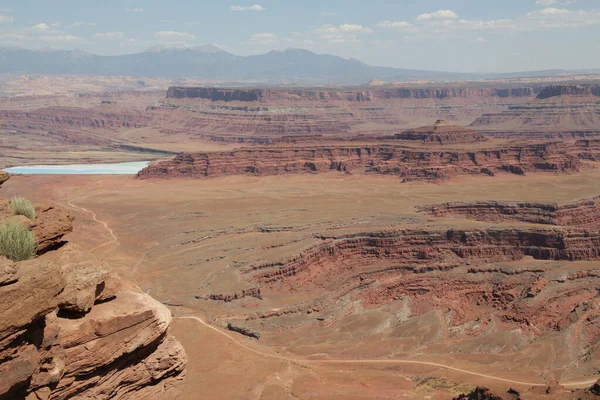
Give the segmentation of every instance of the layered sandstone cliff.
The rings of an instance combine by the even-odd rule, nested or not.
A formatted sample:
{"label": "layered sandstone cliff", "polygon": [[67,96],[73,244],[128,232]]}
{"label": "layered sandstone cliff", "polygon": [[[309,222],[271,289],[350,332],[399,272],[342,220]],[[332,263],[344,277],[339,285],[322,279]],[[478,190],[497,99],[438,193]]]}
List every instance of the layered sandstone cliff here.
{"label": "layered sandstone cliff", "polygon": [[439,120],[430,126],[425,126],[405,131],[399,134],[395,134],[393,138],[401,140],[421,141],[428,144],[442,144],[465,143],[474,143],[488,140],[485,136],[473,130],[454,125],[444,120]]}
{"label": "layered sandstone cliff", "polygon": [[[174,399],[178,397],[185,374],[186,356],[182,347],[168,332],[171,317],[168,309],[132,285],[122,281],[108,271],[100,261],[80,248],[63,242],[63,236],[71,230],[71,218],[65,211],[58,208],[37,207],[38,216],[30,225],[40,245],[40,257],[16,263],[0,256],[0,400],[25,399],[31,400],[50,399]],[[1,219],[8,218],[3,210]]]}
{"label": "layered sandstone cliff", "polygon": [[53,107],[35,110],[26,111],[14,110],[0,110],[0,119],[3,122],[2,127],[5,129],[16,129],[20,130],[35,129],[49,131],[74,128],[104,128],[108,129],[129,128],[134,128],[147,126],[150,118],[139,112],[121,112],[117,110],[109,111],[104,110],[69,107]]}
{"label": "layered sandstone cliff", "polygon": [[556,85],[546,87],[538,94],[537,99],[546,99],[548,98],[566,95],[573,96],[600,96],[600,85]]}
{"label": "layered sandstone cliff", "polygon": [[537,98],[525,103],[508,105],[508,108],[504,110],[484,113],[473,121],[471,126],[481,131],[486,129],[500,131],[531,131],[535,133],[542,131],[558,132],[597,131],[600,124],[600,104],[597,100],[600,95],[600,86],[552,86],[544,89]]}
{"label": "layered sandstone cliff", "polygon": [[420,150],[391,145],[356,146],[334,145],[330,147],[266,147],[242,149],[230,152],[200,153],[184,153],[169,161],[152,163],[138,174],[138,178],[201,178],[243,174],[262,175],[272,175],[294,173],[314,173],[330,171],[361,173],[389,174],[408,179],[442,179],[461,174],[480,174],[493,175],[498,172],[506,172],[521,174],[532,171],[567,172],[577,171],[579,164],[577,157],[570,155],[568,149],[556,143],[546,143],[511,147],[496,148],[470,151],[462,150],[445,150],[435,151],[427,149]]}
{"label": "layered sandstone cliff", "polygon": [[481,221],[499,222],[504,221],[516,221],[572,227],[581,227],[587,229],[596,230],[600,229],[600,196],[563,204],[553,203],[531,202],[488,201],[476,202],[455,202],[418,206],[416,211],[437,217],[443,217],[453,215],[458,215]]}
{"label": "layered sandstone cliff", "polygon": [[[526,256],[541,260],[600,260],[600,236],[598,232],[592,233],[580,228],[566,229],[540,229],[490,228],[489,229],[409,230],[386,231],[325,238],[325,242],[279,265],[275,264],[254,265],[244,272],[252,275],[251,281],[268,284],[290,280],[304,285],[318,281],[324,282],[333,274],[340,273],[338,261],[343,261],[345,270],[355,265],[357,273],[364,272],[359,270],[361,265],[367,265],[375,260],[391,260],[395,263],[408,265],[410,270],[419,269],[414,265],[424,265],[436,269],[445,265],[450,267],[473,262],[484,263],[519,260]],[[317,279],[310,271],[319,270]]]}
{"label": "layered sandstone cliff", "polygon": [[432,228],[382,231],[347,235],[320,237],[321,242],[286,260],[252,265],[241,270],[244,279],[261,286],[263,297],[268,299],[271,293],[318,291],[324,295],[311,301],[248,316],[244,322],[247,327],[257,331],[268,330],[270,325],[260,322],[290,314],[305,314],[330,315],[339,311],[342,315],[355,307],[364,310],[401,306],[406,320],[428,315],[440,323],[434,328],[446,340],[458,345],[473,338],[481,338],[477,351],[493,353],[497,351],[494,341],[508,332],[518,332],[519,339],[509,353],[530,345],[538,338],[553,338],[565,344],[566,349],[562,356],[574,361],[590,358],[600,341],[600,304],[597,299],[600,271],[593,263],[576,271],[564,268],[565,261],[600,260],[600,237],[597,231],[592,232],[579,228],[538,229],[534,228],[439,229]]}
{"label": "layered sandstone cliff", "polygon": [[355,90],[351,91],[337,90],[289,89],[239,89],[204,87],[169,87],[166,98],[179,99],[204,99],[214,101],[234,101],[253,102],[282,101],[335,101],[368,102],[380,99],[439,99],[496,97],[502,98],[521,97],[534,97],[540,90],[534,87],[512,88],[384,88],[370,90]]}

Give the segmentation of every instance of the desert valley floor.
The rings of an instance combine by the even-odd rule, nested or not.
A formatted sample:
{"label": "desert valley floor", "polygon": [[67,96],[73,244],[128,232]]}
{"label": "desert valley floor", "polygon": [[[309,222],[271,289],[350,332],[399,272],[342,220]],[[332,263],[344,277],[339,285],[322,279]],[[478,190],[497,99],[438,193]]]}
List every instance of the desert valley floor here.
{"label": "desert valley floor", "polygon": [[0,146],[3,166],[50,163],[154,160],[136,176],[13,175],[2,185],[2,197],[24,196],[36,203],[54,203],[75,216],[72,230],[64,239],[92,256],[102,265],[169,308],[173,316],[170,332],[184,347],[188,359],[183,398],[248,399],[450,399],[483,386],[507,399],[596,398],[589,389],[600,378],[600,92],[597,85],[568,85],[458,89],[381,88],[341,91],[235,90],[174,87],[167,92],[112,93],[0,100],[4,142]]}
{"label": "desert valley floor", "polygon": [[[312,391],[331,398],[356,397],[363,389],[365,398],[372,398],[374,387],[378,396],[393,398],[402,394],[425,397],[437,392],[454,394],[464,388],[456,382],[504,387],[506,382],[432,366],[405,364],[323,364],[309,360],[346,359],[407,359],[438,363],[515,382],[541,383],[551,380],[564,382],[595,381],[594,377],[584,380],[597,366],[591,356],[588,362],[563,350],[565,338],[555,333],[527,347],[532,338],[515,331],[520,324],[505,328],[489,326],[489,335],[468,335],[474,326],[444,326],[450,310],[468,309],[472,304],[460,296],[438,298],[452,303],[412,320],[406,301],[383,300],[380,304],[366,305],[346,293],[335,300],[336,304],[313,312],[308,310],[327,295],[328,287],[342,286],[343,276],[328,275],[328,282],[316,282],[309,287],[261,287],[261,300],[251,296],[231,303],[207,299],[209,295],[238,293],[256,286],[239,272],[248,265],[281,261],[330,237],[374,231],[431,227],[474,229],[491,225],[456,217],[437,220],[415,213],[414,205],[460,200],[570,201],[600,193],[600,172],[591,171],[575,175],[544,175],[462,178],[441,184],[415,182],[400,184],[396,178],[347,176],[336,173],[282,177],[230,177],[201,181],[139,181],[129,177],[66,177],[16,176],[6,184],[6,193],[22,193],[37,201],[51,199],[68,208],[70,204],[90,210],[111,228],[111,232],[84,211],[78,210],[74,233],[69,238],[92,252],[161,302],[168,304],[176,317],[197,316],[225,331],[225,323],[239,321],[261,332],[260,343],[248,342],[241,336],[234,339],[263,354],[253,353],[194,320],[176,318],[173,331],[190,354],[187,398],[194,398],[194,393],[215,390],[214,397],[234,398],[236,393],[247,393],[248,398],[310,397]],[[554,276],[568,275],[571,270],[598,272],[599,262],[583,262],[537,261],[527,257],[519,261],[485,265],[507,271],[523,269],[545,271]],[[453,290],[460,275],[433,272],[427,279],[433,284]],[[245,322],[246,317],[272,313],[271,319]],[[518,223],[502,223],[493,227],[525,227]],[[501,272],[487,272],[488,278],[498,280]],[[271,311],[288,309],[296,311],[287,315]],[[268,354],[290,358],[295,361],[282,360]]]}

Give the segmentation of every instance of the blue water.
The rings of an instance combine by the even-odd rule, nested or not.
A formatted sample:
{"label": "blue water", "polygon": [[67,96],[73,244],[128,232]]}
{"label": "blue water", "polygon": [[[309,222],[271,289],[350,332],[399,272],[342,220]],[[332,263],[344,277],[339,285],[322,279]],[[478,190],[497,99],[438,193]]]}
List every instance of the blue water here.
{"label": "blue water", "polygon": [[91,164],[57,165],[47,165],[27,166],[6,168],[4,171],[15,174],[63,174],[80,175],[84,174],[88,175],[95,174],[99,175],[103,174],[116,175],[134,175],[147,166],[150,162],[125,162],[114,164]]}

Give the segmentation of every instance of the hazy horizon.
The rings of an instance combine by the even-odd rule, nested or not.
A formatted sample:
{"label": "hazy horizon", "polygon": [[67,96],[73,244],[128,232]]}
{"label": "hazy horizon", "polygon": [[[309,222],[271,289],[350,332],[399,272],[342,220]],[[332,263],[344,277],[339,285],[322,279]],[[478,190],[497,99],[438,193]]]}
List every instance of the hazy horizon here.
{"label": "hazy horizon", "polygon": [[156,0],[143,1],[107,1],[100,4],[85,4],[72,0],[57,0],[51,3],[38,0],[7,1],[0,11],[0,46],[18,46],[30,49],[51,48],[71,50],[76,49],[99,55],[136,54],[156,45],[177,46],[194,46],[212,43],[228,52],[239,55],[263,54],[273,50],[300,48],[321,54],[328,54],[360,60],[370,65],[415,69],[458,72],[489,73],[558,69],[595,69],[600,67],[600,42],[600,13],[594,0],[549,0],[505,1],[498,5],[469,0],[431,0],[394,2],[375,0],[368,3],[352,0],[307,1],[300,4],[270,0],[212,2],[181,0],[165,4]]}

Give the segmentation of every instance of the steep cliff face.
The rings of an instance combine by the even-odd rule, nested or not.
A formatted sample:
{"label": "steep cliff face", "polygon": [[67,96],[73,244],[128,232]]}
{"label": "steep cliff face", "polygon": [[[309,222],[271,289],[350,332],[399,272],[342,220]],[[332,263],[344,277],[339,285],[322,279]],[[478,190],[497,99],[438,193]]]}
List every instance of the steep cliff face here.
{"label": "steep cliff face", "polygon": [[497,172],[507,172],[521,174],[531,171],[570,172],[577,171],[579,163],[577,158],[568,154],[567,149],[554,143],[540,144],[472,151],[459,150],[451,151],[414,150],[399,146],[387,145],[375,145],[368,147],[333,146],[329,147],[272,147],[244,149],[230,152],[183,154],[170,161],[153,163],[139,173],[138,178],[200,178],[242,174],[271,175],[293,173],[314,173],[332,171],[385,174],[395,175],[407,179],[442,179],[461,174],[483,174],[492,175]]}
{"label": "steep cliff face", "polygon": [[532,87],[524,87],[522,88],[503,89],[489,88],[474,89],[466,88],[407,88],[385,89],[375,91],[375,97],[392,99],[396,98],[403,99],[438,99],[461,98],[476,98],[495,97],[506,98],[517,97],[533,97],[539,89]]}
{"label": "steep cliff face", "polygon": [[167,98],[180,99],[188,98],[192,99],[197,98],[215,101],[237,101],[250,102],[257,101],[264,102],[277,100],[296,101],[335,101],[368,102],[380,99],[437,99],[497,97],[501,98],[522,97],[534,97],[539,89],[528,87],[507,89],[483,88],[478,89],[460,88],[386,88],[371,90],[365,90],[345,91],[341,90],[261,89],[237,89],[194,87],[170,87],[167,93]]}
{"label": "steep cliff face", "polygon": [[185,374],[186,356],[182,347],[168,332],[171,317],[170,311],[134,286],[122,281],[106,269],[97,259],[71,244],[63,245],[63,235],[71,230],[71,220],[65,212],[55,208],[38,207],[39,216],[32,222],[32,230],[44,250],[43,255],[28,261],[14,262],[0,256],[0,400],[25,399],[29,400],[82,398],[91,399],[173,399],[178,397]]}
{"label": "steep cliff face", "polygon": [[566,95],[575,96],[600,96],[600,85],[556,85],[546,87],[538,94],[537,99],[548,99],[548,98]]}
{"label": "steep cliff face", "polygon": [[507,110],[484,113],[472,122],[471,127],[481,131],[486,129],[504,131],[526,130],[534,132],[541,132],[545,131],[556,132],[598,131],[600,124],[600,104],[595,96],[600,96],[600,86],[552,86],[544,89],[537,98],[525,103],[509,105]]}
{"label": "steep cliff face", "polygon": [[252,275],[252,281],[267,284],[290,281],[302,285],[313,284],[322,285],[332,274],[341,273],[341,269],[356,268],[356,273],[366,272],[359,270],[361,263],[368,264],[381,259],[391,260],[395,263],[412,266],[419,265],[430,266],[435,269],[445,265],[451,268],[469,262],[484,263],[517,260],[527,256],[542,260],[600,260],[600,235],[580,229],[495,229],[452,230],[412,230],[386,231],[337,237],[330,239],[297,257],[294,257],[280,265],[269,264],[252,266],[246,272]]}
{"label": "steep cliff face", "polygon": [[192,87],[169,87],[167,94],[167,98],[181,99],[188,98],[192,99],[197,98],[215,101],[240,101],[245,102],[278,100],[299,101],[323,101],[332,100],[355,101],[371,101],[373,94],[369,91],[325,91],[303,90],[237,89],[214,88]]}
{"label": "steep cliff face", "polygon": [[451,215],[458,215],[477,220],[494,222],[507,221],[516,221],[572,227],[581,227],[587,229],[596,230],[600,229],[600,195],[595,198],[579,200],[574,202],[561,204],[555,203],[515,202],[488,201],[478,202],[455,202],[418,206],[416,211],[437,217],[443,217]]}

